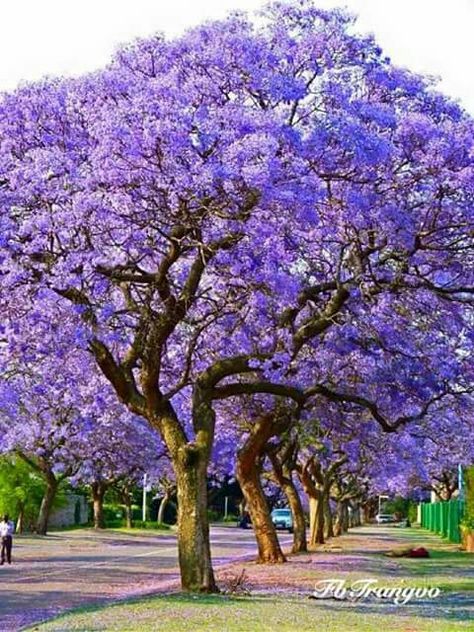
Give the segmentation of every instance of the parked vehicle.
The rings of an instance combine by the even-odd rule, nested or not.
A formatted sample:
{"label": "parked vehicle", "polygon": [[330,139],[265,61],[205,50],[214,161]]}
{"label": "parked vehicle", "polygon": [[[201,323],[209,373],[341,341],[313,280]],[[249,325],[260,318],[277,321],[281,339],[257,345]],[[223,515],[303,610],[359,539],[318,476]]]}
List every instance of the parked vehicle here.
{"label": "parked vehicle", "polygon": [[293,530],[293,524],[291,510],[288,508],[280,508],[272,510],[271,515],[272,521],[276,529],[285,529],[292,534]]}
{"label": "parked vehicle", "polygon": [[392,515],[388,514],[377,514],[376,516],[376,520],[377,524],[384,524],[393,523],[394,519]]}

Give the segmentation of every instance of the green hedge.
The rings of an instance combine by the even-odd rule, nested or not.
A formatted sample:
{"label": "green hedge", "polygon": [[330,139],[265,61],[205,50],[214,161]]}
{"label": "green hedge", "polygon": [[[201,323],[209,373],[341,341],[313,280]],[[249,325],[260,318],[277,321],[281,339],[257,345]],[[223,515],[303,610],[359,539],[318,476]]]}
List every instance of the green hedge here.
{"label": "green hedge", "polygon": [[155,521],[147,521],[143,522],[142,520],[137,520],[133,522],[133,528],[138,528],[156,530],[168,530],[171,528],[169,524],[159,523]]}
{"label": "green hedge", "polygon": [[[134,520],[132,524],[132,528],[142,529],[157,530],[168,530],[172,527],[166,524],[161,524],[154,521],[150,521]],[[106,528],[116,529],[121,528],[127,528],[126,521],[123,519],[118,519],[114,520],[106,520]]]}

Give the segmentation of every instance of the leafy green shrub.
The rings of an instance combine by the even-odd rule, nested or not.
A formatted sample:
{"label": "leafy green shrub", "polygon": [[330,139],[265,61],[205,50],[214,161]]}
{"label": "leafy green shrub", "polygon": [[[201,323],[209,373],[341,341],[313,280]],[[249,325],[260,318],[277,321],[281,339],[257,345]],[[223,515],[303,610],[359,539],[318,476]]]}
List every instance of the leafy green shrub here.
{"label": "leafy green shrub", "polygon": [[465,516],[461,521],[460,526],[461,524],[461,529],[462,529],[468,532],[474,532],[474,517],[472,516]]}
{"label": "leafy green shrub", "polygon": [[216,522],[221,520],[222,518],[222,514],[216,510],[208,509],[208,518],[210,522]]}
{"label": "leafy green shrub", "polygon": [[132,521],[138,521],[142,520],[142,508],[137,505],[132,505]]}
{"label": "leafy green shrub", "polygon": [[117,504],[104,504],[103,510],[105,522],[121,520],[125,516],[123,507]]}
{"label": "leafy green shrub", "polygon": [[418,504],[414,501],[410,501],[408,508],[408,518],[412,524],[413,523],[416,522],[418,517]]}
{"label": "leafy green shrub", "polygon": [[142,520],[137,520],[133,522],[133,528],[138,528],[154,530],[170,530],[171,526],[163,523],[159,523],[155,521],[147,521],[143,522]]}
{"label": "leafy green shrub", "polygon": [[465,503],[464,516],[461,522],[461,526],[466,530],[470,532],[474,532],[474,466],[465,468],[463,473],[464,477],[465,497]]}
{"label": "leafy green shrub", "polygon": [[239,521],[239,517],[236,515],[235,515],[231,514],[233,515],[228,515],[228,516],[223,518],[223,522],[229,523],[231,522],[235,522]]}
{"label": "leafy green shrub", "polygon": [[125,526],[125,521],[122,519],[108,519],[110,520],[105,520],[105,527],[108,528],[114,529],[115,528],[121,528]]}

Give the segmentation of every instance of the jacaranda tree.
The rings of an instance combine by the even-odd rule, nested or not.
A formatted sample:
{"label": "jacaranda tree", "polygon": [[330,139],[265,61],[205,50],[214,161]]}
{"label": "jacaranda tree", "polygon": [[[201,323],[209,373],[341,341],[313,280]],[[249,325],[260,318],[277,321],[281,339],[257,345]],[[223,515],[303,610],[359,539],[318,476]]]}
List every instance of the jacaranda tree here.
{"label": "jacaranda tree", "polygon": [[210,553],[206,507],[206,474],[216,431],[214,400],[265,392],[298,400],[310,397],[349,402],[368,411],[387,432],[422,417],[436,402],[462,388],[462,366],[467,356],[456,352],[460,345],[469,348],[466,313],[473,293],[473,123],[457,105],[433,90],[428,81],[392,65],[372,39],[352,34],[351,20],[341,11],[321,11],[308,2],[279,2],[268,7],[256,25],[242,13],[198,27],[171,41],[159,36],[124,47],[105,70],[77,80],[53,80],[27,86],[0,99],[1,301],[9,324],[5,344],[18,344],[14,321],[43,314],[62,336],[62,322],[75,322],[75,343],[90,353],[122,403],[160,432],[173,462],[177,482],[180,562],[183,589],[215,591]]}

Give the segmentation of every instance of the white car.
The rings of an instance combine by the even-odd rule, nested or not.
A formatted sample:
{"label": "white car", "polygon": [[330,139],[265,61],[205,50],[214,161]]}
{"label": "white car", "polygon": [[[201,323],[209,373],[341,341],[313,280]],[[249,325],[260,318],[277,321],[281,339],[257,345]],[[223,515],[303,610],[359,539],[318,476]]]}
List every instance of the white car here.
{"label": "white car", "polygon": [[392,515],[388,514],[377,514],[376,516],[376,520],[377,524],[385,524],[392,523],[394,520]]}
{"label": "white car", "polygon": [[271,517],[274,525],[276,529],[283,529],[288,530],[289,534],[293,532],[293,524],[291,510],[288,508],[276,508],[271,513]]}

